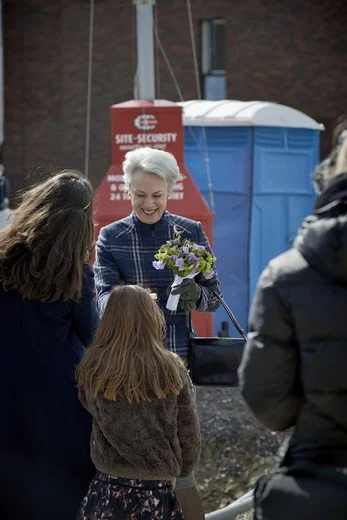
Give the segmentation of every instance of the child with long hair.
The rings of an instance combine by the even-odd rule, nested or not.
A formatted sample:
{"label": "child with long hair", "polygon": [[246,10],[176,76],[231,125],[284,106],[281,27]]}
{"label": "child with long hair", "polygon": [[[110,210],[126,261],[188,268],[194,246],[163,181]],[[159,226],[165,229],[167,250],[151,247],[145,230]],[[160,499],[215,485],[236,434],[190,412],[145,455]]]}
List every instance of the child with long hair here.
{"label": "child with long hair", "polygon": [[99,327],[76,372],[80,400],[93,417],[93,424],[91,440],[91,457],[98,471],[81,506],[78,516],[79,520],[117,519],[180,520],[183,516],[174,491],[175,478],[188,476],[199,459],[201,443],[199,426],[191,382],[185,366],[178,356],[164,348],[165,318],[148,290],[136,285],[119,285],[112,290]]}

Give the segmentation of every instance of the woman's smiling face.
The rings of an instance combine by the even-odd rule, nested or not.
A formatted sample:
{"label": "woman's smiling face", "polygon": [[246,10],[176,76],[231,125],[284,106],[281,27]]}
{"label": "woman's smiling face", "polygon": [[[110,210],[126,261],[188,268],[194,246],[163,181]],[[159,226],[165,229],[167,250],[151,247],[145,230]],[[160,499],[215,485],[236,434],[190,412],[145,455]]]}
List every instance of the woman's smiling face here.
{"label": "woman's smiling face", "polygon": [[168,186],[166,181],[154,173],[137,170],[133,175],[129,192],[131,202],[133,209],[140,220],[144,223],[149,224],[153,224],[159,221],[166,209],[168,197]]}

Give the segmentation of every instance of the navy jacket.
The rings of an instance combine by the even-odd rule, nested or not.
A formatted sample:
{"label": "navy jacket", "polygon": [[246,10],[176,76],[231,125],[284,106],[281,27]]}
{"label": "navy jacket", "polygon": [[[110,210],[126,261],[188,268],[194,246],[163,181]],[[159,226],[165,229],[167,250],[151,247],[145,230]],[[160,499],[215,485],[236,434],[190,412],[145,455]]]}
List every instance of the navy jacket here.
{"label": "navy jacket", "polygon": [[[158,302],[166,317],[167,331],[166,341],[168,349],[184,357],[189,356],[189,331],[187,326],[185,313],[180,312],[172,313],[165,308],[168,297],[166,293],[167,289],[173,282],[174,274],[171,269],[156,270],[152,265],[156,251],[168,240],[174,238],[173,233],[174,225],[182,232],[182,237],[210,249],[208,240],[202,229],[201,223],[165,212],[161,219],[153,226],[142,223],[134,213],[101,229],[96,248],[96,261],[94,266],[95,278],[99,309],[102,312],[106,304],[110,290],[115,286],[120,283],[145,285],[158,294]],[[202,288],[202,296],[197,311],[214,311],[219,305],[217,298],[212,294],[211,289],[219,292],[219,282],[216,276],[208,280],[200,273],[194,279]]]}
{"label": "navy jacket", "polygon": [[90,268],[86,266],[82,296],[79,302],[59,301],[48,303],[24,300],[17,292],[0,290],[0,365],[1,369],[0,386],[1,408],[0,451],[0,520],[74,520],[79,506],[94,471],[89,455],[89,442],[91,418],[79,402],[74,374],[75,367],[81,357],[84,347],[90,343],[98,319],[94,299],[94,280]]}

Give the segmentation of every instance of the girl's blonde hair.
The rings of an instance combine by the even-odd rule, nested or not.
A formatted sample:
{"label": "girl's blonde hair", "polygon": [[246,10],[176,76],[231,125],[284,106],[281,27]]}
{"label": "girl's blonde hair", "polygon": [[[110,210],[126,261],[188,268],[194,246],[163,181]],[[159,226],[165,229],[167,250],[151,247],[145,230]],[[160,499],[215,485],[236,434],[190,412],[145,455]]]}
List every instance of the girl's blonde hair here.
{"label": "girl's blonde hair", "polygon": [[115,400],[122,395],[131,403],[151,400],[153,398],[163,399],[169,394],[178,394],[183,387],[184,381],[183,363],[177,355],[165,349],[163,345],[165,329],[165,321],[164,316],[157,304],[150,296],[150,291],[137,285],[121,285],[114,288],[111,293],[102,319],[93,342],[87,350],[75,373],[80,388],[89,392],[95,397],[101,393],[108,400]]}

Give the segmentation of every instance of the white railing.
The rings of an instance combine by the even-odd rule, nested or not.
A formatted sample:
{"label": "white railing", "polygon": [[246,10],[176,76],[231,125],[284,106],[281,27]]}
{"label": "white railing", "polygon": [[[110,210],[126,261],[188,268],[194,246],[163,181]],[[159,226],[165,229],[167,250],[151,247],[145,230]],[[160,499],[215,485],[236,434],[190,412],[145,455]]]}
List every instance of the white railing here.
{"label": "white railing", "polygon": [[252,509],[254,504],[254,490],[251,490],[228,506],[225,507],[207,514],[205,518],[208,520],[233,520],[237,518],[237,516],[248,511]]}

